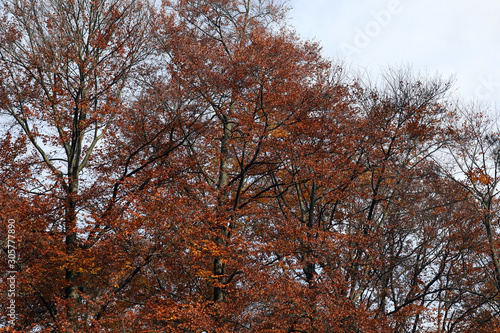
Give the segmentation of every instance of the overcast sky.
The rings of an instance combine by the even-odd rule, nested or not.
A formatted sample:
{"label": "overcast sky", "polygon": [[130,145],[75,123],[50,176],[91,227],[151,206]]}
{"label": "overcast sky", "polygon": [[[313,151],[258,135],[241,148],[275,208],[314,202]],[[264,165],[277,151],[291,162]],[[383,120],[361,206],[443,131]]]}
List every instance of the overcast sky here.
{"label": "overcast sky", "polygon": [[300,36],[320,42],[326,56],[347,61],[351,68],[367,70],[375,75],[388,66],[411,65],[415,72],[439,73],[444,77],[456,77],[455,87],[464,100],[473,99],[483,101],[498,109],[500,104],[500,0],[292,0],[288,3],[292,7],[290,21]]}

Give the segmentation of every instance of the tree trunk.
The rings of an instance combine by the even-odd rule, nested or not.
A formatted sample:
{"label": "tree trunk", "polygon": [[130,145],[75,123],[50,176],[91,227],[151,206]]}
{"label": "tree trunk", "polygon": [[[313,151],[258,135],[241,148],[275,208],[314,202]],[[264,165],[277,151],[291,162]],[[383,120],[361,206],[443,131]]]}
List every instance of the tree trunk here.
{"label": "tree trunk", "polygon": [[67,281],[67,286],[65,290],[65,297],[75,299],[78,297],[76,281],[78,275],[73,266],[73,261],[72,257],[76,249],[77,244],[76,225],[77,218],[76,207],[76,197],[78,190],[78,179],[71,179],[67,194],[65,230],[66,234],[65,236],[66,254],[69,259],[67,261],[68,265],[65,271],[65,277]]}
{"label": "tree trunk", "polygon": [[[228,117],[222,117],[223,125],[223,135],[221,139],[221,153],[219,175],[218,188],[220,192],[218,200],[219,206],[224,206],[228,195],[226,188],[229,182],[228,177],[229,155],[228,142],[230,138],[233,126],[233,124]],[[226,282],[225,269],[225,265],[221,256],[219,256],[214,259],[213,273],[216,278],[216,283],[214,287],[214,291],[213,298],[214,302],[221,302],[225,300],[225,291],[223,286]],[[219,233],[216,239],[218,246],[222,247],[226,246],[229,234],[227,226],[223,224],[217,227],[219,228]]]}

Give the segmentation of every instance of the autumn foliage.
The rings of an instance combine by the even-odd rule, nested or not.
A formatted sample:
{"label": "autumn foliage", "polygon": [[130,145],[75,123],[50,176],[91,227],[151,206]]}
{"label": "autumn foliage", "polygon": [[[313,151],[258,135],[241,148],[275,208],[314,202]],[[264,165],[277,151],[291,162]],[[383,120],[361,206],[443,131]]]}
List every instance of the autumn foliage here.
{"label": "autumn foliage", "polygon": [[[0,279],[1,331],[26,332],[500,332],[500,268],[498,204],[500,176],[500,135],[482,113],[463,109],[445,98],[451,83],[438,78],[414,77],[409,70],[388,70],[383,84],[371,85],[322,57],[319,45],[300,39],[286,23],[286,7],[272,0],[173,0],[160,3],[137,0],[2,0],[0,31],[0,109],[3,127],[0,138],[0,225],[2,254]],[[8,316],[7,305],[15,301],[15,319]],[[15,274],[15,295],[5,280]],[[15,246],[15,261],[8,253]]]}

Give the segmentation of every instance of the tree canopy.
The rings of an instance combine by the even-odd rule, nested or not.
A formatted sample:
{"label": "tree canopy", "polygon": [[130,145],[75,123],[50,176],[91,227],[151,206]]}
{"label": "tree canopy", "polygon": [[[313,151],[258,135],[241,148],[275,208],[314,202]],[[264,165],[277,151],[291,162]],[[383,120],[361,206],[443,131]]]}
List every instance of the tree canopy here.
{"label": "tree canopy", "polygon": [[0,295],[0,332],[500,332],[500,227],[499,223],[500,132],[481,110],[456,103],[447,95],[452,82],[436,77],[415,76],[409,69],[387,70],[381,84],[373,85],[322,56],[319,44],[300,39],[286,23],[286,6],[277,0],[165,0],[161,3],[142,0],[2,0],[0,27],[0,244],[2,249]]}

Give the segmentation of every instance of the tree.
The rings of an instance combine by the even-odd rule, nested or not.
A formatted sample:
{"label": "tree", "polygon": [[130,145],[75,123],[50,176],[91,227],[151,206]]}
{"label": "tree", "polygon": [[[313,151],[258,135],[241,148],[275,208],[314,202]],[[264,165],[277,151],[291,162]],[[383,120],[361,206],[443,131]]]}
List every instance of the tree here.
{"label": "tree", "polygon": [[476,224],[475,229],[479,229],[481,242],[474,249],[474,256],[470,258],[472,266],[483,274],[474,290],[467,291],[476,295],[475,299],[466,307],[467,311],[460,316],[469,318],[470,329],[478,331],[486,329],[492,331],[498,330],[498,323],[494,318],[499,312],[498,296],[500,292],[500,258],[498,244],[498,221],[496,209],[498,203],[499,165],[499,143],[498,134],[493,122],[479,111],[473,110],[461,109],[462,117],[454,123],[457,134],[448,146],[448,156],[452,158],[449,164],[443,164],[443,172],[464,191],[463,200],[467,202],[465,209]]}
{"label": "tree", "polygon": [[[62,319],[67,315],[73,329],[80,330],[73,300],[79,299],[80,279],[91,271],[97,258],[89,257],[90,239],[85,237],[91,228],[98,228],[96,218],[88,207],[101,187],[90,172],[93,157],[114,118],[120,113],[130,80],[136,67],[149,55],[151,13],[147,3],[136,1],[20,1],[3,1],[1,31],[0,62],[2,93],[1,111],[11,126],[11,135],[5,142],[24,140],[26,144],[19,153],[27,167],[19,169],[26,179],[16,184],[10,183],[9,189],[27,198],[26,212],[32,209],[31,222],[22,236],[25,253],[19,260],[24,281],[21,292],[29,295],[25,312],[19,313],[20,322],[29,327],[34,317],[39,324],[50,320],[52,328],[61,330],[65,325]],[[66,304],[68,312],[61,311]]]}
{"label": "tree", "polygon": [[[177,285],[183,290],[176,293],[176,301],[161,306],[155,303],[155,313],[175,313],[179,319],[166,322],[170,330],[188,329],[188,321],[207,331],[218,329],[251,329],[259,319],[247,317],[247,313],[264,301],[258,291],[264,289],[267,275],[258,244],[261,236],[259,229],[269,227],[265,222],[266,209],[258,203],[273,194],[274,185],[268,183],[270,172],[281,167],[275,156],[275,145],[283,146],[292,144],[284,140],[286,133],[310,113],[327,105],[329,101],[325,96],[332,90],[328,79],[329,64],[319,56],[319,51],[316,45],[299,41],[292,33],[284,30],[272,31],[267,28],[270,21],[280,16],[271,2],[261,2],[259,6],[246,2],[230,1],[225,2],[207,1],[200,3],[175,3],[165,11],[164,22],[168,22],[172,12],[180,18],[174,27],[167,25],[161,36],[162,50],[167,57],[167,73],[155,91],[161,92],[161,104],[169,112],[176,110],[181,117],[188,115],[197,121],[184,145],[183,170],[179,178],[183,180],[181,186],[170,180],[157,188],[160,197],[176,201],[175,208],[184,216],[182,224],[163,217],[163,224],[182,225],[176,232],[183,234],[184,242],[173,248],[177,260],[155,262],[157,275],[162,285]],[[164,200],[159,200],[160,206],[136,207],[147,216],[154,216],[165,207]],[[184,279],[164,273],[175,269]],[[172,296],[160,288],[159,295]],[[162,172],[163,165],[156,172]]]}

